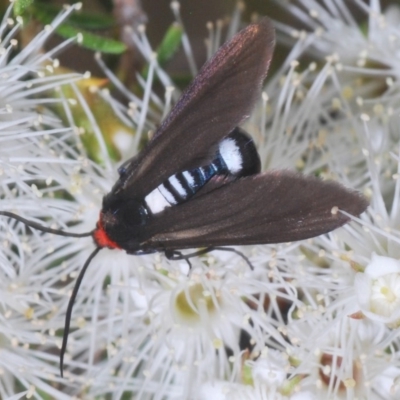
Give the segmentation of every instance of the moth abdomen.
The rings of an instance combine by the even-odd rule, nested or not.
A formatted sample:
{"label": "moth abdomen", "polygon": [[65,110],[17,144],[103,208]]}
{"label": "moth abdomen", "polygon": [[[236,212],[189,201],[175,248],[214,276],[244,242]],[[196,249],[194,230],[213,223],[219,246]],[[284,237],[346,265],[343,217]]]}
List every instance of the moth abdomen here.
{"label": "moth abdomen", "polygon": [[260,171],[261,163],[254,143],[251,137],[239,128],[235,128],[229,135],[220,142],[218,149],[213,160],[207,165],[174,174],[145,197],[145,202],[150,211],[154,214],[161,212],[167,207],[174,206],[188,200],[198,192],[209,180],[215,176],[229,176],[236,178],[255,174]]}
{"label": "moth abdomen", "polygon": [[259,173],[261,170],[261,162],[256,147],[252,138],[241,128],[237,127],[219,144],[219,152],[223,160],[230,175],[237,177],[241,177],[253,175]]}

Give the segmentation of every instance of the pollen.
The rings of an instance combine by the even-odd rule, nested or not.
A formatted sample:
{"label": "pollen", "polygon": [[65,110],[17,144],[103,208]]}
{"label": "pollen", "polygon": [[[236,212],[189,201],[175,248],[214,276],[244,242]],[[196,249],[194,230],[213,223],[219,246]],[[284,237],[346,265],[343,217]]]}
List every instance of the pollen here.
{"label": "pollen", "polygon": [[223,347],[223,343],[221,339],[217,338],[216,337],[213,341],[213,345],[215,349],[221,349]]}
{"label": "pollen", "polygon": [[370,302],[371,311],[375,313],[386,317],[390,316],[398,309],[400,302],[400,278],[398,274],[388,274],[383,277],[374,280],[372,286],[372,294]]}
{"label": "pollen", "polygon": [[182,291],[176,296],[175,305],[175,309],[180,318],[181,322],[186,321],[200,320],[201,318],[200,314],[203,312],[209,314],[214,314],[216,306],[213,301],[213,298],[209,290],[205,290],[201,284],[197,283],[190,287],[188,291]]}
{"label": "pollen", "polygon": [[26,317],[28,319],[32,319],[34,315],[34,309],[30,307],[28,308],[24,311],[25,318]]}

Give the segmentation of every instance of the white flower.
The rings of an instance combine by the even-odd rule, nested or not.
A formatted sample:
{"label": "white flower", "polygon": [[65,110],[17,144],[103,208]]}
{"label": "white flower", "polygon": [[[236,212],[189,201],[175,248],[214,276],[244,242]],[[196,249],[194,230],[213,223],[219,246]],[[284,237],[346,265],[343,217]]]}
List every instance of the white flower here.
{"label": "white flower", "polygon": [[[136,307],[131,309],[127,308],[121,316],[121,323],[127,327],[125,332],[113,349],[103,371],[98,372],[99,380],[98,384],[102,384],[103,377],[109,369],[117,370],[124,376],[129,376],[132,371],[136,371],[138,377],[143,377],[144,381],[138,393],[142,396],[154,394],[155,389],[158,395],[176,392],[185,397],[195,396],[197,389],[205,381],[224,378],[227,374],[236,380],[242,375],[243,351],[240,345],[239,335],[247,334],[251,339],[252,353],[259,354],[264,350],[266,340],[272,343],[274,336],[278,342],[283,342],[280,332],[274,327],[276,321],[265,313],[274,308],[279,320],[283,318],[279,313],[279,295],[286,299],[295,293],[287,288],[291,285],[251,279],[248,266],[241,260],[231,256],[231,260],[223,264],[212,256],[205,260],[210,266],[206,271],[202,262],[193,259],[194,266],[188,277],[186,265],[168,264],[160,259],[154,272],[147,268],[136,269],[136,279],[131,279],[129,286],[110,286],[110,294],[118,299],[129,290]],[[129,389],[129,380],[118,386],[118,396]],[[119,319],[115,317],[116,313],[110,309],[109,323],[115,324]],[[161,389],[157,389],[156,383],[161,377],[165,378]],[[263,311],[268,295],[271,299],[270,305]],[[265,330],[269,331],[269,338],[264,338]],[[290,292],[285,297],[283,289]]]}
{"label": "white flower", "polygon": [[370,262],[365,269],[364,273],[359,272],[355,278],[355,290],[362,313],[371,319],[393,325],[400,323],[400,261],[390,258],[373,254]]}
{"label": "white flower", "polygon": [[[353,188],[363,189],[372,201],[369,210],[355,223],[321,237],[297,243],[242,248],[254,266],[254,272],[236,254],[217,252],[193,259],[190,273],[185,262],[168,262],[163,255],[130,256],[121,251],[102,250],[92,262],[84,278],[74,306],[63,381],[58,377],[58,353],[66,303],[75,278],[94,246],[90,238],[65,238],[29,230],[17,222],[0,218],[2,249],[0,256],[2,279],[0,287],[2,302],[0,336],[4,356],[0,362],[0,388],[7,397],[13,394],[7,381],[22,381],[21,394],[36,388],[57,399],[79,396],[120,399],[129,396],[142,399],[241,399],[398,398],[400,343],[392,324],[398,323],[397,290],[399,247],[399,195],[400,191],[397,119],[396,67],[396,41],[388,52],[386,35],[394,27],[376,25],[382,18],[377,1],[371,1],[370,31],[367,39],[350,17],[345,20],[315,1],[307,0],[310,16],[302,17],[315,31],[310,40],[301,36],[285,63],[268,84],[257,109],[245,126],[255,138],[265,167],[292,168],[338,180]],[[29,90],[11,72],[13,96],[4,105],[1,132],[7,140],[0,150],[2,176],[0,210],[10,210],[55,227],[81,232],[93,230],[101,207],[101,198],[116,180],[116,167],[105,154],[103,167],[89,162],[74,129],[62,127],[49,111],[39,116],[31,102],[23,102]],[[127,92],[106,68],[106,73],[131,101],[129,110],[102,91],[126,123],[133,121],[138,133],[126,154],[136,153],[141,133],[153,130],[179,95],[171,90],[172,80],[158,64],[143,29],[135,37],[136,44],[150,64],[147,82],[137,77],[143,89],[143,100]],[[392,68],[379,70],[379,80],[353,86],[360,76],[375,74],[358,60],[379,60]],[[153,76],[157,76],[166,88],[166,101],[152,91]],[[304,66],[300,57],[310,48],[317,60],[325,61]],[[367,48],[374,43],[366,57],[352,54],[357,46]],[[219,33],[210,32],[209,52],[215,49]],[[185,36],[185,51],[195,71],[189,43]],[[342,0],[334,0],[334,5],[351,14]],[[41,77],[32,81],[40,87],[49,81]],[[377,92],[384,82],[391,90]],[[106,148],[98,131],[99,148]],[[81,98],[83,107],[92,118],[90,109]],[[30,70],[41,69],[39,61]],[[349,40],[343,40],[343,32],[348,32]],[[64,77],[70,83],[76,76]],[[174,1],[174,13],[180,9]]]}
{"label": "white flower", "polygon": [[[39,218],[45,215],[44,209],[55,200],[48,195],[58,193],[61,181],[54,180],[67,164],[75,167],[80,162],[59,158],[56,149],[60,145],[60,138],[67,140],[75,136],[73,129],[64,127],[47,106],[59,104],[68,109],[68,103],[64,100],[49,97],[49,91],[56,90],[63,84],[70,84],[80,78],[77,74],[52,75],[60,63],[52,56],[69,43],[64,43],[48,53],[43,53],[43,45],[60,23],[74,10],[75,6],[60,14],[54,22],[32,39],[28,46],[15,55],[12,51],[17,43],[15,36],[21,28],[22,19],[10,19],[11,5],[0,25],[1,36],[0,55],[0,79],[1,83],[0,102],[0,210],[17,210],[23,214],[33,212],[34,217]],[[62,390],[57,389],[58,359],[56,352],[58,343],[57,330],[63,326],[63,316],[58,312],[59,304],[54,285],[60,280],[61,274],[56,278],[52,266],[56,260],[74,252],[67,243],[55,243],[50,236],[34,232],[28,235],[28,230],[21,224],[0,216],[0,231],[0,289],[1,295],[0,318],[1,357],[0,366],[0,392],[3,399],[20,394],[29,397],[42,395],[60,399],[71,398]],[[61,226],[67,220],[59,215],[72,210],[70,202],[60,200],[54,214],[59,216],[58,221]],[[59,273],[66,266],[62,263],[58,268]]]}
{"label": "white flower", "polygon": [[285,353],[271,350],[273,351],[265,351],[257,360],[247,361],[243,369],[243,383],[239,383],[226,380],[226,381],[219,380],[204,383],[201,387],[198,396],[200,400],[212,399],[219,400],[238,400],[245,399],[252,400],[265,399],[288,400],[313,400],[318,398],[311,391],[303,390],[296,385],[300,380],[294,379],[292,383],[287,377],[290,370],[290,365],[287,357]]}

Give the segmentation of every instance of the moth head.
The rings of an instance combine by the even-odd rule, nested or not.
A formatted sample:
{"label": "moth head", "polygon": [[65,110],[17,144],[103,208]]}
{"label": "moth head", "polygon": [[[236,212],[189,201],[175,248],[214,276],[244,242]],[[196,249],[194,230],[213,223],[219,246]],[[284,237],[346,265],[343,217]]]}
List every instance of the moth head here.
{"label": "moth head", "polygon": [[98,246],[112,248],[122,248],[129,252],[135,252],[139,247],[139,238],[141,229],[146,223],[148,216],[148,212],[142,202],[135,199],[123,199],[113,195],[106,195],[103,200],[103,204],[96,230],[94,234],[94,239]]}

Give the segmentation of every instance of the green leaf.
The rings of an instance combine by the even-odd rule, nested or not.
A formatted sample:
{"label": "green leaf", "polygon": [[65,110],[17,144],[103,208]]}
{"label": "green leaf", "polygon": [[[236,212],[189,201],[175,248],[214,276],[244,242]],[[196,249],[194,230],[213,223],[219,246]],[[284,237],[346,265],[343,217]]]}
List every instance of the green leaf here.
{"label": "green leaf", "polygon": [[64,23],[55,30],[61,36],[65,38],[71,38],[81,34],[82,40],[79,41],[79,44],[84,47],[92,50],[110,54],[119,54],[123,53],[126,49],[126,45],[119,41],[113,39],[107,38],[94,34]]}
{"label": "green leaf", "polygon": [[70,24],[78,26],[91,30],[112,28],[110,27],[116,26],[116,22],[112,17],[102,14],[91,14],[83,12],[75,13],[69,18]]}
{"label": "green leaf", "polygon": [[[175,23],[170,26],[165,35],[163,39],[156,51],[157,55],[157,61],[160,66],[164,66],[174,55],[180,47],[183,30],[179,24]],[[142,70],[142,76],[146,78],[148,73],[148,65]]]}
{"label": "green leaf", "polygon": [[[96,51],[112,54],[120,54],[126,50],[126,45],[119,41],[94,34],[69,24],[69,20],[58,27],[56,31],[59,35],[67,39],[75,37],[79,34],[82,35],[82,40],[78,43],[84,47]],[[38,20],[44,24],[50,24],[54,18],[46,11],[35,7],[35,15]]]}
{"label": "green leaf", "polygon": [[13,9],[14,15],[18,16],[22,16],[25,12],[27,8],[28,8],[32,5],[34,0],[17,0],[14,2]]}
{"label": "green leaf", "polygon": [[160,45],[157,50],[157,60],[160,65],[163,65],[170,60],[180,47],[183,30],[181,26],[175,23],[171,25],[171,26],[166,33]]}
{"label": "green leaf", "polygon": [[[68,24],[82,28],[90,30],[103,29],[109,28],[115,26],[115,22],[113,18],[104,14],[80,12],[71,13],[68,19]],[[47,19],[48,23],[54,19],[62,10],[62,8],[55,5],[36,1],[34,11],[35,9],[35,14],[40,12],[40,19],[45,18]]]}

